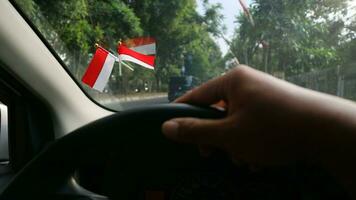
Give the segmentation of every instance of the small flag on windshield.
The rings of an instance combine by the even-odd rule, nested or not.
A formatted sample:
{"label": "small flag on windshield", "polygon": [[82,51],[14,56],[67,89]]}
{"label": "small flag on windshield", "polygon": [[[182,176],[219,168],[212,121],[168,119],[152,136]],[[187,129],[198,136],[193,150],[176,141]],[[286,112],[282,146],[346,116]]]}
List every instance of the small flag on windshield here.
{"label": "small flag on windshield", "polygon": [[124,41],[123,40],[123,45],[124,45],[134,51],[138,52],[142,54],[149,55],[155,55],[156,53],[156,42],[154,38],[150,37],[140,37],[138,38],[129,39]]}
{"label": "small flag on windshield", "polygon": [[82,79],[82,82],[86,84],[92,88],[97,90],[101,92],[103,91],[108,81],[112,71],[115,62],[117,58],[112,54],[110,52],[99,46],[96,50],[95,54],[89,65],[87,70],[84,75]]}
{"label": "small flag on windshield", "polygon": [[135,63],[149,69],[154,69],[155,57],[155,56],[150,55],[146,55],[135,51],[129,48],[125,45],[123,43],[119,43],[117,51],[118,51],[119,57],[121,61],[127,61]]}

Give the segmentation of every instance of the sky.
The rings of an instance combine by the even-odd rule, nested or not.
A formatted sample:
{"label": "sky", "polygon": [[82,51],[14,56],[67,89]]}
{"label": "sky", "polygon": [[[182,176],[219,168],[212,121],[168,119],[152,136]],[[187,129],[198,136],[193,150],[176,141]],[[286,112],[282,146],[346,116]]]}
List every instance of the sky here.
{"label": "sky", "polygon": [[[236,17],[242,10],[238,0],[210,0],[210,3],[217,4],[215,3],[220,3],[223,7],[221,11],[224,16],[224,25],[226,26],[227,30],[225,35],[228,39],[232,38],[236,25],[234,22],[236,21]],[[223,54],[224,54],[228,51],[228,47],[226,43],[221,39],[218,39],[218,43],[220,47]],[[202,14],[204,11],[202,4],[202,0],[197,0],[198,6],[198,12]],[[246,0],[247,4],[250,4],[251,0]]]}

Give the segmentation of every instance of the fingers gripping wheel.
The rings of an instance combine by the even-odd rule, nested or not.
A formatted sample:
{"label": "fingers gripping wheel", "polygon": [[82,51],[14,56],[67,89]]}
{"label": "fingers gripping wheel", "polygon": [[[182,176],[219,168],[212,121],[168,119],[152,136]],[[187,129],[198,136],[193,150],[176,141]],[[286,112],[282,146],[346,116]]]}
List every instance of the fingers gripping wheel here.
{"label": "fingers gripping wheel", "polygon": [[[120,165],[118,172],[120,179],[117,184],[117,192],[112,196],[120,195],[120,199],[130,199],[144,195],[144,191],[139,191],[141,186],[143,190],[146,184],[152,184],[153,187],[163,185],[155,182],[154,177],[162,177],[163,174],[167,175],[164,181],[167,186],[179,183],[185,185],[181,180],[181,174],[195,174],[194,170],[201,170],[201,166],[210,166],[207,172],[223,165],[202,165],[202,160],[196,147],[185,145],[176,144],[166,139],[161,132],[161,124],[168,119],[179,117],[218,118],[224,117],[225,113],[214,109],[198,107],[180,104],[171,104],[169,105],[161,105],[122,112],[99,120],[85,126],[57,140],[45,149],[17,174],[1,194],[0,199],[36,198],[54,196],[59,189],[68,183],[75,170],[80,166],[85,165],[94,159],[99,158],[112,153],[116,154]],[[176,191],[168,191],[171,193],[178,192],[178,188]],[[202,178],[198,175],[196,179]]]}

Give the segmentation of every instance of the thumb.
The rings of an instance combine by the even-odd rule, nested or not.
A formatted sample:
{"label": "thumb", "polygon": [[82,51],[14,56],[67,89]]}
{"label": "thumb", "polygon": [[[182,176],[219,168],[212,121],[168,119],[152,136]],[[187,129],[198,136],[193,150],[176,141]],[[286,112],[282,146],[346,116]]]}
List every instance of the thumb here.
{"label": "thumb", "polygon": [[209,145],[218,147],[223,144],[224,136],[226,132],[228,125],[226,119],[217,120],[213,120],[193,118],[177,118],[165,122],[162,126],[162,131],[165,136],[173,140],[186,143],[190,143],[202,145]]}

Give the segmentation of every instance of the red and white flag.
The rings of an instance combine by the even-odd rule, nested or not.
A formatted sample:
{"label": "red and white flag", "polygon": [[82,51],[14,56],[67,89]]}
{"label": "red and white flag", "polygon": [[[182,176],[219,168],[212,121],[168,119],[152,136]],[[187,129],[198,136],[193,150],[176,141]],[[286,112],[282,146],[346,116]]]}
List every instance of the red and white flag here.
{"label": "red and white flag", "polygon": [[124,45],[132,50],[133,50],[142,54],[149,55],[155,55],[156,53],[156,42],[154,38],[150,37],[138,37],[140,38],[135,38],[126,40],[123,42],[123,46]]}
{"label": "red and white flag", "polygon": [[98,47],[96,50],[95,54],[89,65],[87,70],[82,79],[82,82],[86,84],[92,88],[97,90],[101,92],[103,91],[108,81],[112,71],[114,64],[116,60],[116,57],[108,51],[102,48],[103,47]]}
{"label": "red and white flag", "polygon": [[155,56],[150,55],[146,55],[135,51],[129,48],[123,44],[119,44],[118,47],[117,52],[118,50],[119,57],[121,61],[127,61],[135,63],[149,69],[154,69],[155,57]]}

